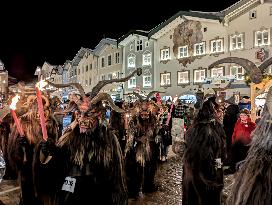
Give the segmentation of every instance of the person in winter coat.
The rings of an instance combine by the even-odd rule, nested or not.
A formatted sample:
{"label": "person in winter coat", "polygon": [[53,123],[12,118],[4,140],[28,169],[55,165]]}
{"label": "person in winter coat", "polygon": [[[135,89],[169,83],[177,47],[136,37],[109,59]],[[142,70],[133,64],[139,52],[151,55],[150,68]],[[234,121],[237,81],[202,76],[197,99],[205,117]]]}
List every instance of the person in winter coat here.
{"label": "person in winter coat", "polygon": [[235,125],[234,130],[232,137],[232,166],[233,166],[237,163],[244,160],[246,158],[248,150],[249,150],[250,144],[252,140],[251,135],[252,131],[256,128],[256,123],[252,122],[250,117],[249,116],[249,110],[245,109],[243,109],[240,113],[240,115]]}

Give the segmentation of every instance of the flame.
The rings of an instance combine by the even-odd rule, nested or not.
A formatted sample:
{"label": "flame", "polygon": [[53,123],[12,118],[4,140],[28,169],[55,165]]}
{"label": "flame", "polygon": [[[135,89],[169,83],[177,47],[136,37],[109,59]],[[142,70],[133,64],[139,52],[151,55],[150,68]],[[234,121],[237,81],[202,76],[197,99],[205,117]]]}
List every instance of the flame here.
{"label": "flame", "polygon": [[20,97],[17,93],[16,96],[12,98],[12,101],[9,107],[11,108],[9,109],[16,110],[16,105],[20,98]]}
{"label": "flame", "polygon": [[41,91],[45,90],[44,87],[48,85],[48,82],[44,81],[46,80],[42,80],[38,82],[37,81],[36,87]]}

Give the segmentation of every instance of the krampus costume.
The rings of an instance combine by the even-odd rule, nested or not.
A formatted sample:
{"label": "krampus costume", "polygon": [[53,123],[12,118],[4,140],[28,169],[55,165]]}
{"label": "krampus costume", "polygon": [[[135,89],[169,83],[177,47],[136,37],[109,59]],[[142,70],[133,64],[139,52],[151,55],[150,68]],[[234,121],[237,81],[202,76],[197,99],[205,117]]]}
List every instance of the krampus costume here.
{"label": "krampus costume", "polygon": [[[78,84],[60,85],[50,84],[56,87],[66,87],[71,85],[77,87],[83,99],[77,101],[78,108],[76,118],[66,130],[58,142],[53,156],[58,162],[58,166],[55,167],[56,172],[60,171],[62,176],[60,177],[61,183],[57,185],[59,189],[57,193],[58,205],[90,204],[121,205],[126,205],[128,202],[124,168],[122,153],[118,140],[116,136],[109,127],[105,115],[106,110],[102,103],[102,100],[107,100],[111,107],[118,112],[125,112],[115,105],[108,94],[98,92],[107,84],[117,82],[122,82],[126,81],[134,75],[135,71],[126,78],[105,81],[101,81],[93,88],[92,92],[85,95],[83,88]],[[49,147],[45,144],[44,148],[45,152]]]}
{"label": "krampus costume", "polygon": [[137,93],[134,94],[140,99],[134,105],[137,111],[135,115],[131,119],[129,123],[128,140],[126,150],[126,163],[128,180],[128,184],[129,192],[132,197],[137,197],[140,193],[140,195],[145,192],[151,192],[155,190],[154,178],[159,158],[159,146],[156,139],[158,133],[159,125],[158,117],[154,115],[152,102],[149,101],[149,98],[156,92],[151,92],[145,100]]}
{"label": "krampus costume", "polygon": [[223,188],[223,167],[221,162],[224,158],[225,152],[225,134],[223,129],[216,116],[214,100],[209,99],[204,102],[198,114],[189,130],[187,131],[186,138],[186,147],[183,160],[184,161],[183,182],[183,194],[182,205],[221,205],[221,191]]}
{"label": "krampus costume", "polygon": [[[12,127],[9,145],[9,149],[10,161],[17,167],[19,174],[19,179],[21,190],[21,199],[20,204],[25,205],[49,205],[54,204],[55,194],[54,184],[56,179],[55,174],[46,170],[40,160],[40,151],[41,147],[39,145],[42,140],[42,135],[38,109],[36,101],[36,96],[30,95],[27,100],[27,106],[29,110],[19,118],[25,136],[20,136],[15,125]],[[48,135],[48,143],[55,143],[58,137],[58,125],[51,112],[48,98],[46,96],[42,96],[44,105],[45,118],[46,122],[46,127]],[[50,178],[45,178],[44,172],[50,176]],[[48,164],[48,166],[53,166],[53,161]]]}
{"label": "krampus costume", "polygon": [[272,171],[272,118],[272,87],[270,87],[267,97],[266,102],[261,120],[258,127],[255,130],[252,135],[253,140],[247,156],[244,163],[242,165],[235,178],[235,182],[232,188],[228,201],[228,205],[268,205],[272,204],[272,179],[271,175]]}

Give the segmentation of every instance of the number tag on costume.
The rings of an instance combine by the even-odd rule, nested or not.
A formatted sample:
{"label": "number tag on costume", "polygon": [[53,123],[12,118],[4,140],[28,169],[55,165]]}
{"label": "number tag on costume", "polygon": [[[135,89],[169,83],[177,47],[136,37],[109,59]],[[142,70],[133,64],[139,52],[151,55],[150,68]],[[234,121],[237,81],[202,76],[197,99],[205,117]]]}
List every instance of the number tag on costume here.
{"label": "number tag on costume", "polygon": [[222,168],[222,165],[221,158],[216,158],[218,159],[215,159],[216,164],[216,168]]}
{"label": "number tag on costume", "polygon": [[64,183],[62,187],[62,190],[67,191],[73,193],[74,193],[75,183],[76,185],[76,180],[75,178],[67,177],[66,176]]}

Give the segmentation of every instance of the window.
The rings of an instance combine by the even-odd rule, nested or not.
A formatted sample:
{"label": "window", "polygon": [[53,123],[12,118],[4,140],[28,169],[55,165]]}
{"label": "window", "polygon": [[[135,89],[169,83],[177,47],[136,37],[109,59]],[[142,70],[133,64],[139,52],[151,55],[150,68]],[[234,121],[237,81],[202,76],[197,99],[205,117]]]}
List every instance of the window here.
{"label": "window", "polygon": [[143,40],[139,39],[140,40],[136,40],[136,51],[142,51],[143,49]]}
{"label": "window", "polygon": [[179,72],[178,70],[178,85],[181,84],[185,84],[189,83],[189,71]]}
{"label": "window", "polygon": [[90,86],[92,81],[90,77],[89,79],[89,84]]}
{"label": "window", "polygon": [[161,49],[161,60],[166,60],[170,59],[170,48],[165,48],[167,49]]}
{"label": "window", "polygon": [[136,77],[133,77],[129,79],[128,84],[128,88],[135,88],[136,86]]}
{"label": "window", "polygon": [[256,17],[257,11],[255,9],[254,11],[250,11],[249,14],[249,19],[255,19]]}
{"label": "window", "polygon": [[128,57],[128,68],[135,68],[136,64],[136,58],[134,54],[130,54]]}
{"label": "window", "polygon": [[244,80],[244,69],[241,67],[236,66],[232,66],[230,70],[231,74],[230,72],[231,76],[233,76],[235,79],[240,80]]}
{"label": "window", "polygon": [[151,81],[152,76],[150,75],[144,75],[143,78],[143,87],[151,87],[152,86]]}
{"label": "window", "polygon": [[112,60],[111,55],[108,55],[108,66],[111,66]]}
{"label": "window", "polygon": [[211,53],[223,52],[223,39],[219,39],[215,40],[212,40],[211,43]]}
{"label": "window", "polygon": [[205,42],[201,42],[203,43],[194,44],[194,55],[196,56],[200,55],[204,55],[205,53]]}
{"label": "window", "polygon": [[103,56],[101,59],[101,67],[104,67],[105,65],[105,60]]}
{"label": "window", "polygon": [[204,81],[206,77],[206,73],[205,69],[201,69],[203,70],[194,70],[194,81],[195,83],[199,83],[204,82]]}
{"label": "window", "polygon": [[130,51],[134,50],[133,49],[133,44],[131,44],[130,47]]}
{"label": "window", "polygon": [[120,63],[120,53],[118,52],[116,53],[115,54],[115,63],[118,64]]}
{"label": "window", "polygon": [[146,48],[149,47],[149,42],[147,41],[146,40],[145,45]]}
{"label": "window", "polygon": [[230,37],[230,50],[235,50],[242,49],[244,47],[243,42],[243,34],[238,34],[240,35],[234,35]]}
{"label": "window", "polygon": [[78,69],[78,76],[80,73],[80,69]]}
{"label": "window", "polygon": [[179,47],[179,58],[189,57],[188,56],[188,46],[181,46],[183,47]]}
{"label": "window", "polygon": [[203,31],[204,29],[204,32],[207,32],[207,27],[204,27]]}
{"label": "window", "polygon": [[85,86],[89,85],[88,84],[88,80],[85,80]]}
{"label": "window", "polygon": [[211,77],[213,78],[217,78],[225,76],[224,75],[224,71],[223,67],[219,67],[221,68],[212,68],[211,71]]}
{"label": "window", "polygon": [[270,15],[272,15],[272,7],[270,7]]}
{"label": "window", "polygon": [[160,79],[160,85],[163,86],[170,86],[171,84],[171,73],[161,73],[160,76],[161,74]]}
{"label": "window", "polygon": [[149,52],[147,52],[143,54],[143,65],[146,66],[151,65],[151,53]]}
{"label": "window", "polygon": [[92,62],[90,65],[90,71],[92,68]]}
{"label": "window", "polygon": [[101,75],[101,80],[106,80],[105,75]]}
{"label": "window", "polygon": [[86,65],[86,72],[88,72],[88,65]]}
{"label": "window", "polygon": [[112,73],[108,74],[108,80],[112,80],[112,74],[110,74]]}
{"label": "window", "polygon": [[268,30],[265,30],[261,31],[257,31],[255,34],[255,46],[259,46],[268,45],[270,44],[270,39],[269,41],[270,35],[270,34]]}

